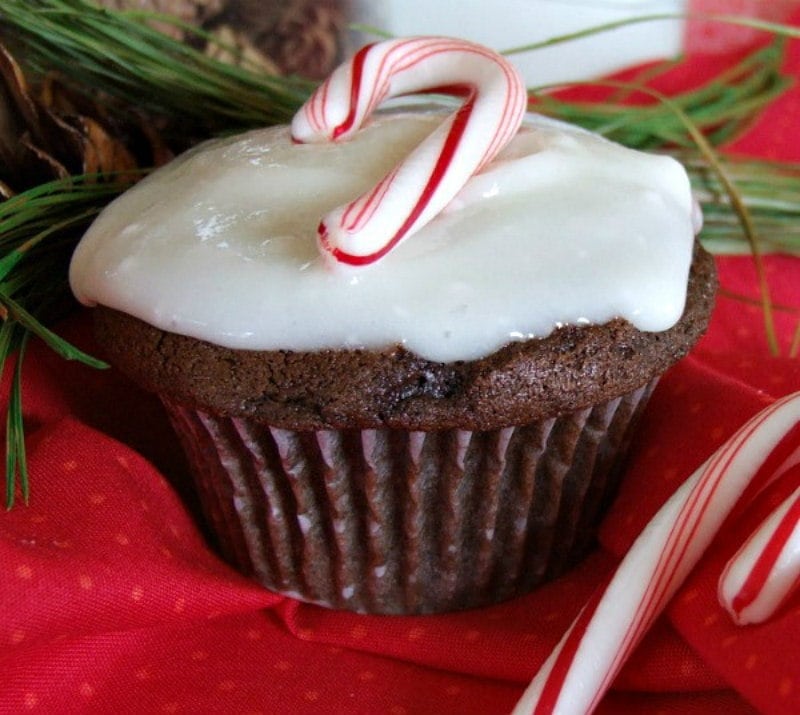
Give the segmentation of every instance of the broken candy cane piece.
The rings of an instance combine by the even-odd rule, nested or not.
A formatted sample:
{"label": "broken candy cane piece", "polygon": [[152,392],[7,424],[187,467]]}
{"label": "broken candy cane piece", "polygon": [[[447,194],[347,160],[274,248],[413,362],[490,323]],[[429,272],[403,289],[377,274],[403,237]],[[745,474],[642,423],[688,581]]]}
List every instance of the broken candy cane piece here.
{"label": "broken candy cane piece", "polygon": [[761,525],[749,538],[727,566],[720,579],[718,593],[720,602],[738,625],[761,623],[770,618],[796,587],[800,578],[800,486]]}
{"label": "broken candy cane piece", "polygon": [[648,524],[626,555],[608,585],[587,604],[533,680],[514,710],[514,715],[554,713],[589,713],[595,708],[625,661],[700,558],[733,508],[745,494],[748,498],[800,460],[800,451],[797,447],[800,436],[800,392],[772,404],[749,421],[683,484]]}
{"label": "broken candy cane piece", "polygon": [[517,134],[527,103],[527,93],[518,71],[502,56],[478,44],[452,38],[422,37],[386,41],[365,47],[339,68],[316,90],[291,121],[292,140],[299,143],[342,141],[358,130],[376,107],[386,98],[418,92],[440,92],[464,97],[463,105],[372,188],[351,203],[333,210],[320,223],[318,240],[324,257],[353,266],[369,265],[386,254],[403,239],[426,224],[445,207],[473,174],[490,161]]}

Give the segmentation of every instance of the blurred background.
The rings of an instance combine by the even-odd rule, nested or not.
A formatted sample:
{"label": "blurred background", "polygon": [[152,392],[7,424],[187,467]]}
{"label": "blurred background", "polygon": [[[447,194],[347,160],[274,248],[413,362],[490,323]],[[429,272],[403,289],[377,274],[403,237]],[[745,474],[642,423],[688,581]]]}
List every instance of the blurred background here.
{"label": "blurred background", "polygon": [[[500,50],[541,41],[559,34],[574,32],[603,23],[655,14],[698,13],[726,13],[782,21],[800,6],[800,0],[506,0],[490,4],[480,0],[101,0],[102,5],[119,9],[146,9],[169,13],[202,28],[226,42],[231,48],[226,57],[229,61],[253,60],[272,73],[297,74],[317,80],[325,76],[342,58],[375,37],[353,25],[365,25],[393,35],[444,34],[469,38]],[[619,30],[536,52],[535,57],[519,54],[514,57],[530,86],[604,75],[629,65],[676,55],[685,50],[716,53],[739,49],[758,40],[757,30],[696,20],[671,19],[628,26]]]}

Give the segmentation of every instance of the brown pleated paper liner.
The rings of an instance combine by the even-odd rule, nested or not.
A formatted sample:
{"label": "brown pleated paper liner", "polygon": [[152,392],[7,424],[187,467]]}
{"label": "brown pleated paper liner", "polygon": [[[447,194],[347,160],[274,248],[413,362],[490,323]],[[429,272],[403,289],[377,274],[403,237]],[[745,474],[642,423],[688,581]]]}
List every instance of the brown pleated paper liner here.
{"label": "brown pleated paper liner", "polygon": [[634,424],[656,383],[594,407],[532,424],[490,431],[411,432],[391,429],[294,432],[238,418],[219,417],[165,402],[192,466],[202,506],[228,561],[272,590],[313,603],[361,612],[403,614],[444,612],[489,605],[527,592],[575,564],[591,545],[601,516],[616,490],[620,465]]}

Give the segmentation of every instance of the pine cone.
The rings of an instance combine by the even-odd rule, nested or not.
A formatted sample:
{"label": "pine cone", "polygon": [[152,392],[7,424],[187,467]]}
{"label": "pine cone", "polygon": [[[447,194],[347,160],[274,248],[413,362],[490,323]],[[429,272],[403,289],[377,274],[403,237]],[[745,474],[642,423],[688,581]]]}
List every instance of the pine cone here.
{"label": "pine cone", "polygon": [[206,24],[206,28],[215,34],[223,28],[227,36],[236,38],[236,45],[248,47],[248,51],[260,53],[277,66],[282,74],[295,74],[311,79],[320,79],[329,74],[339,59],[339,39],[345,22],[340,0],[273,0],[266,2],[259,0],[227,0],[224,10]]}
{"label": "pine cone", "polygon": [[[218,14],[223,10],[226,0],[98,0],[99,5],[115,10],[145,10],[174,16],[184,22],[199,27],[209,18]],[[178,27],[167,23],[156,23],[156,27],[161,31],[177,39],[184,40],[186,33]]]}
{"label": "pine cone", "polygon": [[[100,4],[111,9],[145,9],[172,15],[187,23],[200,27],[215,36],[221,42],[205,47],[209,55],[232,64],[248,63],[270,73],[295,74],[311,79],[321,79],[328,75],[338,61],[340,52],[339,41],[345,20],[341,0],[100,0]],[[166,23],[155,25],[158,29],[175,38],[202,47],[202,40]]]}
{"label": "pine cone", "polygon": [[223,25],[214,29],[213,34],[218,43],[209,43],[205,49],[207,55],[225,63],[239,66],[245,65],[250,69],[257,68],[269,75],[281,75],[281,69],[272,60],[253,45],[247,34],[228,25]]}
{"label": "pine cone", "polygon": [[284,11],[271,31],[256,39],[256,45],[261,46],[268,55],[288,74],[296,74],[315,79],[321,79],[328,75],[337,62],[339,51],[339,38],[343,23],[342,13],[333,3],[308,0],[297,0],[287,4]]}
{"label": "pine cone", "polygon": [[71,175],[126,171],[163,162],[169,158],[156,133],[143,126],[132,125],[123,127],[111,120],[100,106],[85,99],[79,100],[52,77],[34,90],[28,83],[20,67],[10,52],[0,44],[0,197],[4,198],[46,181]]}

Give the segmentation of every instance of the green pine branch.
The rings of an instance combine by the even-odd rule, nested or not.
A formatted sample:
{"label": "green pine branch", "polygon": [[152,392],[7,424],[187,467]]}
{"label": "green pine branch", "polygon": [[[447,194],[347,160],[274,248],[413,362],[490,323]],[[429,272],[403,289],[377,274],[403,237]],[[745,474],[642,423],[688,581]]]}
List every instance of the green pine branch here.
{"label": "green pine branch", "polygon": [[[103,104],[108,116],[156,118],[173,148],[209,137],[289,120],[314,87],[304,80],[266,75],[252,69],[227,65],[157,31],[152,22],[178,22],[152,13],[107,11],[85,0],[0,0],[0,39],[16,52],[31,80],[56,73],[76,92]],[[536,109],[601,133],[630,147],[675,151],[687,167],[706,216],[701,238],[712,251],[721,252],[800,251],[800,167],[767,162],[726,160],[712,148],[736,136],[792,82],[781,73],[785,37],[800,37],[798,29],[738,18],[726,20],[770,32],[776,39],[700,86],[664,99],[651,90],[638,91],[635,84],[620,85],[602,102],[567,101],[563,94],[531,89],[531,99]],[[130,185],[131,177],[73,177],[34,187],[0,204],[0,373],[12,370],[6,425],[6,502],[10,506],[19,492],[26,501],[29,493],[22,407],[22,367],[29,338],[36,336],[65,358],[103,368],[103,364],[70,345],[46,327],[73,305],[66,280],[67,266],[76,242],[103,206]],[[612,29],[605,26],[513,50],[526,51]],[[643,85],[667,65],[638,78]],[[182,27],[208,42],[217,42],[194,29]],[[654,19],[641,17],[624,24]]]}

